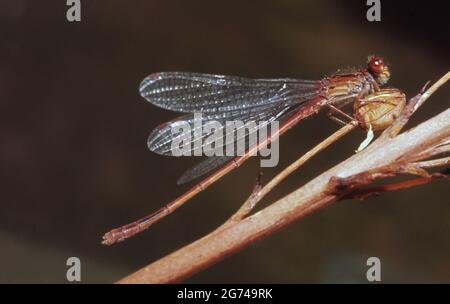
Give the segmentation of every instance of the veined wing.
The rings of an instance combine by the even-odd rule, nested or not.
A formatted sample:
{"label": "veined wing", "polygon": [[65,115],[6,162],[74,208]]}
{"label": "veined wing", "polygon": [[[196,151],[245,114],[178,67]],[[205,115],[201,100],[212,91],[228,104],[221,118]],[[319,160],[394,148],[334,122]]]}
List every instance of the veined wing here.
{"label": "veined wing", "polygon": [[[155,153],[168,156],[173,156],[178,154],[174,150],[180,148],[179,143],[188,146],[183,148],[183,153],[190,155],[196,155],[204,150],[205,146],[212,144],[208,140],[214,139],[214,149],[221,149],[225,151],[227,145],[233,144],[246,138],[257,132],[262,128],[266,128],[272,122],[276,120],[291,108],[288,106],[280,106],[272,108],[268,108],[258,111],[254,108],[249,111],[233,111],[211,114],[204,114],[198,117],[194,114],[189,114],[158,126],[150,135],[147,142],[149,149]],[[214,123],[214,128],[211,128],[209,132],[205,132],[206,126],[210,123]],[[229,127],[227,122],[232,122],[233,126]],[[238,121],[241,124],[233,124]]]}
{"label": "veined wing", "polygon": [[156,106],[173,111],[188,113],[200,112],[205,113],[217,113],[247,110],[253,108],[263,109],[269,107],[273,107],[281,104],[290,105],[303,102],[318,95],[320,88],[320,81],[316,81],[293,79],[253,79],[240,77],[181,72],[163,72],[149,75],[142,82],[139,89],[141,96]]}
{"label": "veined wing", "polygon": [[[196,165],[185,171],[179,179],[178,178],[177,184],[184,184],[196,179],[223,166],[233,160],[237,156],[213,156],[205,159]],[[292,115],[296,113],[300,106],[296,107],[292,107],[287,111],[283,111],[276,119],[279,123],[281,127]],[[266,135],[269,137],[271,136],[270,132]],[[252,148],[251,146],[247,148]]]}
{"label": "veined wing", "polygon": [[232,160],[236,156],[213,156],[205,159],[199,163],[184,172],[181,176],[177,181],[178,186],[179,185],[187,183],[216,169],[227,163]]}

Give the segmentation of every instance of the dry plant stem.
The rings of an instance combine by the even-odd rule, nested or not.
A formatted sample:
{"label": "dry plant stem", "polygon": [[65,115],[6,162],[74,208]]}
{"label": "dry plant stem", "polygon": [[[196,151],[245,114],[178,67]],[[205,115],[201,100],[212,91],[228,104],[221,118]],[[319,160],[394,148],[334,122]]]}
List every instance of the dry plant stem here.
{"label": "dry plant stem", "polygon": [[[346,184],[347,187],[351,186],[354,181],[361,182],[361,179],[372,180],[376,179],[377,175],[392,176],[402,172],[413,174],[420,174],[424,177],[388,184],[362,189],[358,189],[345,195],[340,199],[355,199],[364,200],[371,196],[377,195],[382,192],[395,191],[429,183],[436,178],[449,178],[449,173],[445,170],[441,172],[430,174],[422,169],[424,168],[447,167],[450,165],[450,157],[443,158],[420,162],[403,165],[403,170],[401,164],[397,165],[396,169],[394,165],[386,168],[379,168],[370,172],[371,171],[364,172],[359,176],[352,176],[348,178],[346,182],[342,179],[338,182]],[[413,169],[409,168],[407,167],[412,167]]]}
{"label": "dry plant stem", "polygon": [[258,201],[258,194],[262,187],[261,178],[262,178],[262,174],[261,172],[258,176],[255,186],[251,194],[244,204],[241,207],[222,227],[226,225],[228,224],[226,223],[232,223],[242,219],[243,218],[251,212],[251,211],[255,206]]}
{"label": "dry plant stem", "polygon": [[419,162],[415,163],[416,166],[423,168],[429,168],[445,166],[449,166],[450,164],[450,157],[444,157],[446,158],[441,158],[427,161]]}
{"label": "dry plant stem", "polygon": [[[360,184],[340,189],[334,188],[337,184],[329,180],[342,181],[369,172],[375,173],[379,168],[400,166],[399,159],[413,159],[431,147],[435,147],[450,139],[450,108],[440,114],[410,130],[397,136],[381,136],[369,147],[318,176],[308,183],[262,210],[227,227],[216,231],[168,255],[121,280],[119,283],[171,283],[180,281],[238,251],[255,241],[273,233],[310,213],[342,198],[347,193],[371,182],[372,179],[362,180]],[[433,93],[428,90],[424,95],[422,103]],[[420,162],[425,159],[415,159]],[[384,177],[380,172],[379,177]],[[376,174],[373,179],[377,178]]]}
{"label": "dry plant stem", "polygon": [[438,144],[438,145],[431,147],[427,149],[410,160],[411,161],[413,161],[421,159],[426,159],[432,156],[449,153],[450,151],[450,145],[444,145]]}
{"label": "dry plant stem", "polygon": [[392,138],[393,137],[398,134],[401,130],[406,124],[411,116],[418,108],[422,106],[425,101],[440,87],[450,79],[450,71],[443,76],[427,90],[425,91],[426,86],[428,86],[429,82],[427,82],[418,95],[412,98],[404,110],[401,116],[382,134],[381,139],[388,136]]}
{"label": "dry plant stem", "polygon": [[240,209],[223,225],[218,229],[222,229],[235,222],[242,219],[249,214],[259,201],[287,177],[299,168],[305,163],[317,154],[353,130],[357,127],[357,122],[353,120],[342,127],[323,141],[310,150],[275,176],[272,180],[263,187],[260,186],[255,188],[250,196]]}
{"label": "dry plant stem", "polygon": [[353,199],[364,200],[372,196],[378,195],[383,192],[396,191],[430,183],[432,181],[437,178],[441,178],[443,177],[448,178],[448,175],[437,173],[435,174],[431,174],[430,177],[425,177],[408,180],[396,183],[387,184],[379,186],[362,189],[358,189],[345,195],[340,199]]}

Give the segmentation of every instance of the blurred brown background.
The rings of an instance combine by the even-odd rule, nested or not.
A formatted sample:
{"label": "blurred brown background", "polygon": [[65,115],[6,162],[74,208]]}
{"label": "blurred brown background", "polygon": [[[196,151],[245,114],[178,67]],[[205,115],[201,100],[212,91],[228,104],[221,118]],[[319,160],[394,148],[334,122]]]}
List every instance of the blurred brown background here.
{"label": "blurred brown background", "polygon": [[[149,105],[138,93],[139,82],[150,72],[175,70],[238,75],[250,77],[290,77],[318,79],[340,68],[363,65],[368,54],[383,55],[392,68],[391,86],[401,88],[410,96],[417,93],[427,80],[435,80],[449,70],[448,9],[439,1],[420,2],[422,7],[407,1],[382,1],[382,22],[370,23],[366,20],[366,1],[123,1],[113,0],[82,1],[82,22],[67,23],[65,1],[0,0],[0,87],[1,127],[0,282],[66,282],[66,258],[76,256],[82,260],[82,282],[112,282],[209,232],[220,224],[238,208],[250,192],[259,169],[256,158],[226,177],[149,231],[116,246],[106,247],[100,244],[102,233],[153,211],[188,188],[175,185],[177,178],[199,159],[161,157],[147,150],[146,139],[153,127],[178,115]],[[187,280],[191,283],[276,283],[365,282],[366,258],[376,256],[382,260],[382,282],[450,282],[450,211],[448,181],[438,181],[430,185],[380,196],[364,202],[344,201],[320,211]],[[299,124],[281,139],[281,160],[278,168],[264,169],[265,181],[338,127],[322,114]],[[322,153],[285,182],[265,200],[261,207],[292,191],[323,171],[351,155],[365,135],[359,130]],[[412,124],[422,121],[448,108],[450,90],[448,85],[429,100],[414,118]]]}

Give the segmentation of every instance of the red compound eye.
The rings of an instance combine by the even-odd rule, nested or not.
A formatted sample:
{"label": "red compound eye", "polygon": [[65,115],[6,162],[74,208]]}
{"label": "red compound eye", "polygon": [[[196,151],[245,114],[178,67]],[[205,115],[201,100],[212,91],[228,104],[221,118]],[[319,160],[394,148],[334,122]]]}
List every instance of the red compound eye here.
{"label": "red compound eye", "polygon": [[372,56],[369,60],[368,65],[368,69],[373,73],[378,74],[382,72],[385,65],[384,60],[380,57],[376,56]]}

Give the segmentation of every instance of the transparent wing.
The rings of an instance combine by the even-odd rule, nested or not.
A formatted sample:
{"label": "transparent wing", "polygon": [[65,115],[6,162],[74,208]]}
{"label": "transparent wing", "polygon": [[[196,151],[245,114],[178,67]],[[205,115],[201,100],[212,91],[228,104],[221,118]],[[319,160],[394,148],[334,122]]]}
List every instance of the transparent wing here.
{"label": "transparent wing", "polygon": [[[192,181],[198,178],[223,166],[234,159],[237,156],[213,156],[205,159],[196,165],[189,169],[184,172],[182,176],[178,179],[177,184],[184,184]],[[283,111],[281,115],[277,115],[277,120],[281,127],[292,115],[296,113],[301,106],[291,108],[287,111]],[[270,130],[268,130],[267,137],[271,137]],[[253,148],[250,145],[249,148]]]}
{"label": "transparent wing", "polygon": [[276,120],[289,110],[290,106],[280,106],[272,108],[267,108],[261,111],[249,110],[251,111],[232,111],[220,113],[199,115],[195,114],[189,114],[158,126],[150,135],[147,142],[149,149],[157,154],[169,156],[179,156],[182,147],[183,155],[198,155],[207,148],[221,149],[225,155],[227,145],[234,145],[236,142],[244,140],[257,132],[262,128],[266,128],[270,123]]}
{"label": "transparent wing", "polygon": [[164,72],[152,74],[144,79],[139,88],[141,96],[156,106],[172,111],[188,113],[200,112],[205,113],[218,113],[234,111],[243,111],[253,108],[261,109],[275,106],[281,103],[287,104],[300,103],[317,95],[320,88],[320,82],[316,81],[293,79],[254,79],[232,76],[179,72]]}
{"label": "transparent wing", "polygon": [[214,170],[214,169],[218,168],[232,160],[236,156],[213,156],[207,158],[191,168],[185,171],[182,176],[178,179],[177,184],[181,185],[189,182]]}

